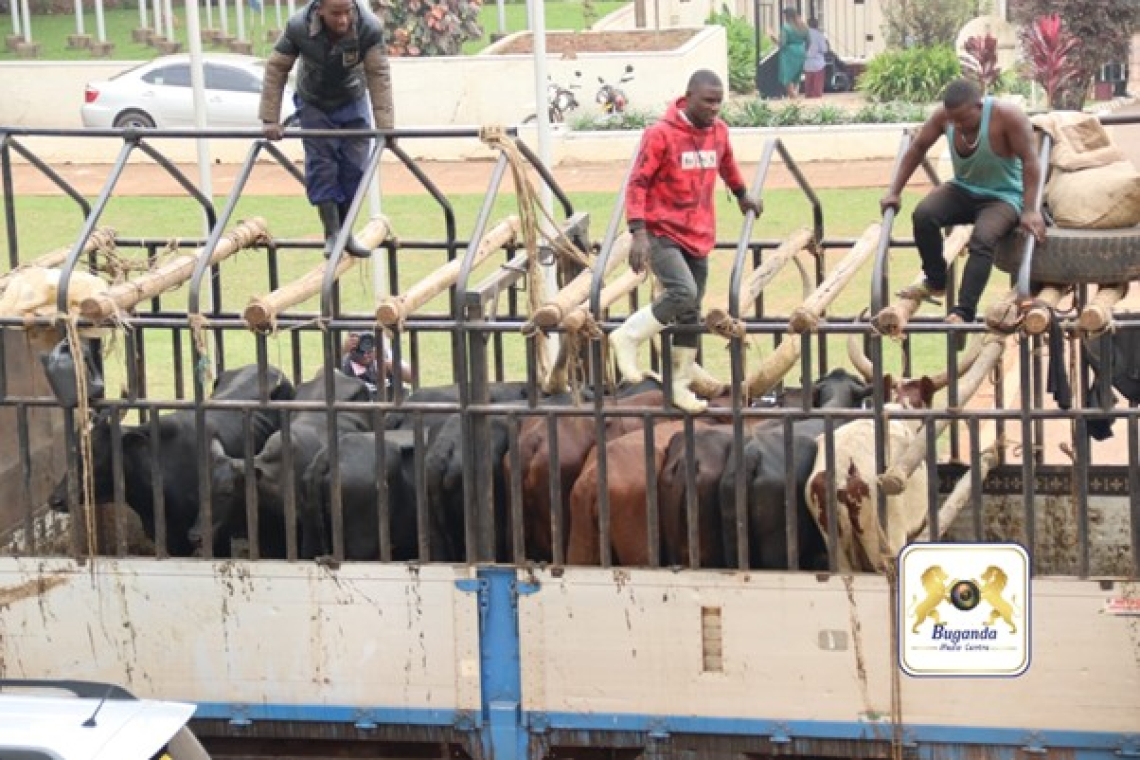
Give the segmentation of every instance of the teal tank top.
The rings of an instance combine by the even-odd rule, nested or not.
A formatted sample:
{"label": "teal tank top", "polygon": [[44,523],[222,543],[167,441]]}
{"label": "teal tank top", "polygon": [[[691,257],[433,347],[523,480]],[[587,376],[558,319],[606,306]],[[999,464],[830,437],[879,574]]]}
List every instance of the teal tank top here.
{"label": "teal tank top", "polygon": [[951,181],[974,195],[1001,200],[1013,206],[1020,215],[1023,209],[1023,194],[1022,161],[1016,157],[1000,157],[993,152],[989,137],[989,124],[993,101],[989,96],[984,99],[977,147],[969,157],[960,157],[955,144],[955,129],[953,125],[948,126],[945,133],[949,143],[954,177]]}

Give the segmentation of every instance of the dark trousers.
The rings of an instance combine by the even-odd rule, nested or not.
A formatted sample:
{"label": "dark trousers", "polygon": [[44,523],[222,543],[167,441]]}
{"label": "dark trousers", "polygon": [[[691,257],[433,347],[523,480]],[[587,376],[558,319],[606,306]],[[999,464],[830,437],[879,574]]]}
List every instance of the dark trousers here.
{"label": "dark trousers", "polygon": [[[370,139],[366,138],[303,138],[306,189],[309,202],[314,205],[329,201],[337,201],[343,214],[359,188],[368,156]],[[361,98],[327,112],[298,99],[296,101],[299,126],[304,129],[334,130],[339,129],[368,129],[371,125],[368,98]]]}
{"label": "dark trousers", "polygon": [[974,225],[968,245],[968,257],[961,281],[957,302],[953,310],[968,322],[975,319],[979,301],[988,281],[993,263],[995,249],[999,241],[1011,232],[1019,223],[1019,214],[1014,207],[1003,201],[975,196],[953,183],[946,183],[933,190],[915,209],[912,216],[915,242],[921,256],[923,273],[928,284],[935,290],[946,290],[947,270],[943,254],[943,229],[965,223]]}
{"label": "dark trousers", "polygon": [[[705,290],[708,271],[708,259],[689,255],[670,239],[650,235],[651,249],[650,264],[653,272],[664,290],[652,304],[652,311],[658,322],[667,325],[674,322],[684,326],[700,324],[700,306]],[[698,348],[700,335],[696,332],[681,332],[676,335],[673,342],[676,347]]]}

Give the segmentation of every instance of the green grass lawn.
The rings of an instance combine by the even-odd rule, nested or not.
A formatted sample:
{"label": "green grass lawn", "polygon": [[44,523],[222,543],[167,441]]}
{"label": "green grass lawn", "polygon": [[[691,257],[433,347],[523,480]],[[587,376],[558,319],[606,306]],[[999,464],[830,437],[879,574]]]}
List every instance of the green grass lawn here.
{"label": "green grass lawn", "polygon": [[[33,41],[42,44],[39,60],[91,60],[90,52],[82,49],[72,50],[67,47],[68,36],[77,33],[77,18],[72,14],[33,15],[31,25]],[[113,60],[148,60],[158,55],[156,48],[132,41],[131,31],[139,26],[138,8],[118,8],[104,10],[104,25],[107,41],[114,43]],[[245,18],[246,38],[253,43],[253,54],[263,57],[268,55],[276,38],[275,31],[279,29],[275,4],[263,2],[264,13],[255,13],[246,8]],[[587,27],[581,0],[548,0],[545,5],[546,27],[551,30],[580,30]],[[466,42],[462,49],[464,54],[474,54],[491,43],[491,34],[499,32],[498,9],[494,2],[482,6],[479,19],[484,32],[482,39]],[[525,3],[508,3],[505,7],[506,33],[528,29]],[[175,3],[174,37],[187,49],[185,9],[182,3]],[[595,3],[597,18],[601,18],[626,4],[610,0]],[[238,27],[236,8],[233,3],[227,3],[228,33],[236,37]],[[88,10],[84,17],[84,31],[94,39],[98,37],[94,11]],[[0,60],[19,60],[16,53],[0,46]],[[221,20],[215,3],[213,9],[213,28],[221,28]],[[6,13],[2,24],[5,34],[12,32],[10,16]],[[203,6],[200,12],[200,22],[203,29],[208,27],[206,14]],[[281,3],[282,18],[287,15],[287,5]],[[204,50],[221,50],[206,43]],[[153,26],[153,16],[148,13],[148,24]]]}
{"label": "green grass lawn", "polygon": [[[100,223],[115,228],[120,238],[156,238],[183,252],[192,246],[177,241],[201,236],[201,212],[187,199],[164,197],[113,197]],[[72,245],[82,222],[80,213],[65,198],[17,197],[19,244],[24,262],[59,247]],[[273,237],[280,239],[310,238],[318,245],[319,227],[315,213],[299,193],[284,197],[249,196],[239,201],[234,219],[264,216]],[[312,298],[287,311],[288,316],[305,324],[296,332],[287,326],[264,339],[270,360],[286,368],[299,357],[299,374],[308,375],[321,359],[320,331],[311,329],[320,313],[319,299]],[[257,249],[241,252],[222,263],[219,284],[224,312],[239,317],[251,298],[272,290],[266,252]],[[820,190],[828,239],[855,238],[878,220],[878,190]],[[426,197],[399,195],[384,198],[383,209],[401,243],[441,241],[444,236],[443,216]],[[143,335],[147,348],[146,366],[151,397],[174,397],[173,369],[177,354],[184,363],[190,359],[184,327],[181,341],[172,340],[171,328],[146,328]],[[754,239],[779,241],[810,222],[810,208],[798,191],[774,190],[765,194],[766,212],[755,230]],[[452,382],[450,335],[438,329],[415,337],[421,384]],[[338,316],[370,321],[376,302],[370,263],[348,273],[340,283]],[[403,293],[447,262],[438,245],[431,251],[402,250],[391,282]],[[789,267],[765,290],[766,314],[784,317],[802,302],[803,284],[795,267]],[[837,318],[856,314],[869,304],[872,263],[869,257],[851,284],[837,298],[828,312]],[[571,196],[576,208],[591,213],[591,238],[599,241],[613,212],[614,197],[607,193],[581,193]],[[229,367],[255,360],[258,338],[238,323],[225,331],[225,360]],[[920,371],[933,371],[945,366],[946,342],[934,336],[912,336],[915,367]],[[714,254],[705,306],[725,300],[733,255],[725,250]],[[288,282],[321,263],[319,252],[286,251],[280,257],[279,282]],[[504,336],[504,363],[509,377],[522,378],[525,369],[524,342],[514,329]],[[461,238],[469,237],[483,196],[451,195]],[[740,216],[730,198],[718,192],[719,240],[732,242],[740,233]],[[892,254],[893,290],[917,274],[917,253],[902,248]],[[704,337],[705,364],[718,375],[728,377],[728,356],[723,338]],[[187,289],[183,287],[163,295],[160,308],[171,315],[187,312]],[[499,198],[490,217],[496,221],[518,210],[513,193]],[[447,297],[439,296],[424,307],[417,318],[443,317],[447,314]],[[829,342],[830,364],[846,364],[843,338],[836,337]],[[476,270],[472,283],[496,272],[503,259],[497,256]],[[825,255],[826,270],[832,271],[848,251],[840,248]],[[749,349],[749,367],[770,350],[771,340],[765,339],[759,349]],[[887,343],[888,370],[899,367],[899,350]],[[1000,290],[1002,277],[995,275],[983,304]],[[123,362],[112,340],[111,368]],[[910,193],[901,219],[908,219],[909,207],[919,196]],[[938,309],[926,306],[920,316],[936,317]],[[412,350],[409,333],[403,333],[403,351]],[[896,229],[896,236],[909,237],[909,224]],[[789,375],[789,382],[799,384],[798,367]],[[526,313],[526,296],[520,296],[521,310]],[[120,255],[139,255],[124,247]],[[642,292],[643,304],[649,293],[647,285]],[[123,373],[110,371],[112,380]],[[119,330],[119,342],[128,334]],[[508,310],[504,301],[498,313]]]}

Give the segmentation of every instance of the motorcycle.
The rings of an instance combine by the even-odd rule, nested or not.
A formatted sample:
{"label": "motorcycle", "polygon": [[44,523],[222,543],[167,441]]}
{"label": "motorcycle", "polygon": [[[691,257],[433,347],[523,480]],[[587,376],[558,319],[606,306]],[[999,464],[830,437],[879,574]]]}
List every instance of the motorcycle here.
{"label": "motorcycle", "polygon": [[[580,89],[580,85],[572,82],[566,88],[550,79],[547,86],[548,116],[550,123],[563,123],[568,113],[579,107],[579,103],[573,89]],[[533,113],[524,118],[523,123],[533,123],[538,116]],[[575,72],[575,76],[580,77],[582,72]]]}
{"label": "motorcycle", "polygon": [[602,120],[620,120],[625,112],[628,102],[627,96],[620,86],[633,79],[633,66],[627,64],[622,75],[616,84],[607,83],[603,77],[598,77],[600,87],[595,96],[595,101],[600,105],[602,113]]}

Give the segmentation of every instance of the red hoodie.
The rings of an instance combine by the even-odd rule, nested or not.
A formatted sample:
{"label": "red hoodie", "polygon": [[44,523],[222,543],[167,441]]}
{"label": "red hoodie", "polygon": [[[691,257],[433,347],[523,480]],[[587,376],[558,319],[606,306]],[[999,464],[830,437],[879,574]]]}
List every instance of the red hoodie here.
{"label": "red hoodie", "polygon": [[738,198],[746,191],[746,186],[735,160],[729,140],[728,126],[718,117],[711,126],[701,129],[691,124],[684,115],[686,99],[681,97],[670,106],[664,118],[645,130],[626,195],[626,218],[629,223],[642,221],[650,234],[669,238],[695,257],[707,257],[715,245],[716,233],[714,193],[718,174]]}

